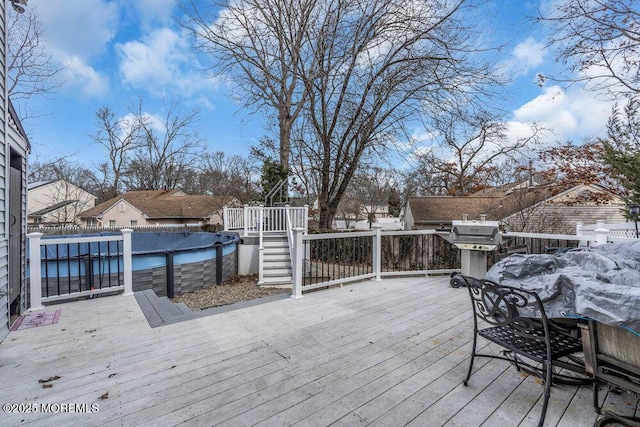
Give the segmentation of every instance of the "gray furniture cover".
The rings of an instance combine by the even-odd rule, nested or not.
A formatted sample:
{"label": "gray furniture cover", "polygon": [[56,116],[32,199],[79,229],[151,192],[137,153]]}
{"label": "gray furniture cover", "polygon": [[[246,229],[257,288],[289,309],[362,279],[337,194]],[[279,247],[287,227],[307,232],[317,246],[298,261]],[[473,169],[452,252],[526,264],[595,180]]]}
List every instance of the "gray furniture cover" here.
{"label": "gray furniture cover", "polygon": [[589,318],[609,325],[629,328],[640,334],[640,240],[631,242],[614,243],[571,251],[556,255],[528,255],[514,254],[493,265],[487,273],[486,278],[500,284],[514,286],[536,291],[541,297],[548,317],[561,318]]}

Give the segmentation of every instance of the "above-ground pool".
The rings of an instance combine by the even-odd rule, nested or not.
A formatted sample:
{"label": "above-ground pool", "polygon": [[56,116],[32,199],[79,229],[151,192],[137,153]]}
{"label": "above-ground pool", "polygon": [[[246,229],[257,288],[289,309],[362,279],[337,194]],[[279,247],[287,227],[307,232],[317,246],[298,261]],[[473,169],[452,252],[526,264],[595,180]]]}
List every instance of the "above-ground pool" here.
{"label": "above-ground pool", "polygon": [[[173,296],[207,287],[228,279],[237,273],[237,248],[239,237],[232,233],[185,232],[134,232],[131,239],[132,249],[132,265],[133,291],[152,289],[160,296]],[[83,237],[114,236],[120,233],[107,233],[60,236],[43,236],[41,243],[42,273],[42,296],[47,297],[93,290],[104,289],[122,285],[123,273],[122,242],[63,243],[46,245],[47,239]]]}

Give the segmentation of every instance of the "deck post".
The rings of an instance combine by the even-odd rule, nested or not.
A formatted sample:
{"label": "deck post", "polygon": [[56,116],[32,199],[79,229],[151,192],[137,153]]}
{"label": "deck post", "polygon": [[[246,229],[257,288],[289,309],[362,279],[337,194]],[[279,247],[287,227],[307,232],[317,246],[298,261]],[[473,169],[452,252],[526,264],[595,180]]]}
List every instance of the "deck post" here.
{"label": "deck post", "polygon": [[131,238],[133,230],[131,229],[122,229],[121,231],[123,238],[123,269],[124,291],[123,295],[128,296],[133,295],[132,284],[132,249]]}
{"label": "deck post", "polygon": [[264,209],[264,205],[260,205],[258,209],[258,257],[258,271],[259,273],[258,284],[264,284],[264,248],[263,235]]}
{"label": "deck post", "polygon": [[41,238],[44,233],[34,232],[27,235],[29,242],[29,262],[30,284],[30,306],[28,311],[32,311],[44,309],[42,302],[41,258],[40,256]]}
{"label": "deck post", "polygon": [[303,282],[303,252],[304,248],[302,239],[305,229],[301,227],[295,227],[293,230],[293,242],[292,273],[292,293],[291,297],[294,299],[299,299],[303,298],[302,290]]}
{"label": "deck post", "polygon": [[244,206],[243,209],[243,236],[248,236],[248,229],[249,215],[249,211],[248,206]]}
{"label": "deck post", "polygon": [[608,238],[609,230],[605,228],[604,227],[604,223],[599,222],[595,231],[596,237],[596,243],[595,241],[596,246],[602,245],[607,243],[608,242]]}
{"label": "deck post", "polygon": [[373,224],[372,227],[374,231],[372,253],[373,251],[373,272],[375,275],[374,281],[381,281],[381,233],[382,225],[378,224]]}

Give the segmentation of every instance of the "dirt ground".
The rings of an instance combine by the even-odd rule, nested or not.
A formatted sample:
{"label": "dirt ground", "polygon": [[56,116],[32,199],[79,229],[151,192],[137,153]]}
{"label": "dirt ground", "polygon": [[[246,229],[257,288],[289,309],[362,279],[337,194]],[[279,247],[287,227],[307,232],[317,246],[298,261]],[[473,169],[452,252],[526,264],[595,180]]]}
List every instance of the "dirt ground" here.
{"label": "dirt ground", "polygon": [[273,288],[261,287],[257,285],[258,278],[256,274],[252,276],[236,276],[219,285],[214,285],[208,288],[185,294],[175,297],[172,301],[177,303],[181,302],[186,304],[193,311],[199,310],[251,300],[279,293],[291,293],[290,289]]}

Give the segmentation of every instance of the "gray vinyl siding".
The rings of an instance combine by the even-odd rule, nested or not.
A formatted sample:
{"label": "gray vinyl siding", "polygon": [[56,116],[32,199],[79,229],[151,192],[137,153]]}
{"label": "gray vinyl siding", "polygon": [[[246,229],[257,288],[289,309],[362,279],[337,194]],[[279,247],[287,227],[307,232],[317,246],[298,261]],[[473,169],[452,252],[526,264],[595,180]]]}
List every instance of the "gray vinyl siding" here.
{"label": "gray vinyl siding", "polygon": [[610,205],[575,205],[571,206],[561,205],[545,205],[536,207],[535,214],[523,227],[521,220],[515,215],[505,219],[512,231],[526,231],[546,233],[569,234],[575,234],[577,222],[585,225],[590,225],[602,221],[608,223],[622,223],[626,222],[620,206]]}
{"label": "gray vinyl siding", "polygon": [[0,240],[0,296],[0,338],[1,342],[9,332],[9,322],[8,289],[9,285],[8,272],[8,233],[6,220],[8,207],[6,201],[8,193],[7,186],[7,175],[8,159],[6,158],[8,150],[7,145],[6,130],[8,126],[5,122],[6,116],[7,95],[6,92],[6,52],[5,48],[6,28],[6,16],[5,1],[1,1],[0,4]]}
{"label": "gray vinyl siding", "polygon": [[[18,309],[16,315],[26,310],[25,302],[26,290],[26,240],[26,187],[28,152],[28,143],[18,130],[18,124],[9,119],[7,110],[8,106],[6,58],[5,42],[6,38],[6,21],[7,17],[6,2],[2,1],[0,5],[0,341],[5,338],[8,332],[10,319],[8,290],[10,286],[10,279],[9,270],[20,273],[19,289],[22,306]],[[19,266],[9,265],[9,253],[11,249],[9,245],[9,226],[7,221],[9,217],[10,155],[12,151],[21,157],[19,180],[21,181],[21,192],[18,199],[20,204],[19,209],[21,221],[21,226],[17,235],[19,245],[16,249],[20,253],[15,253]]]}

